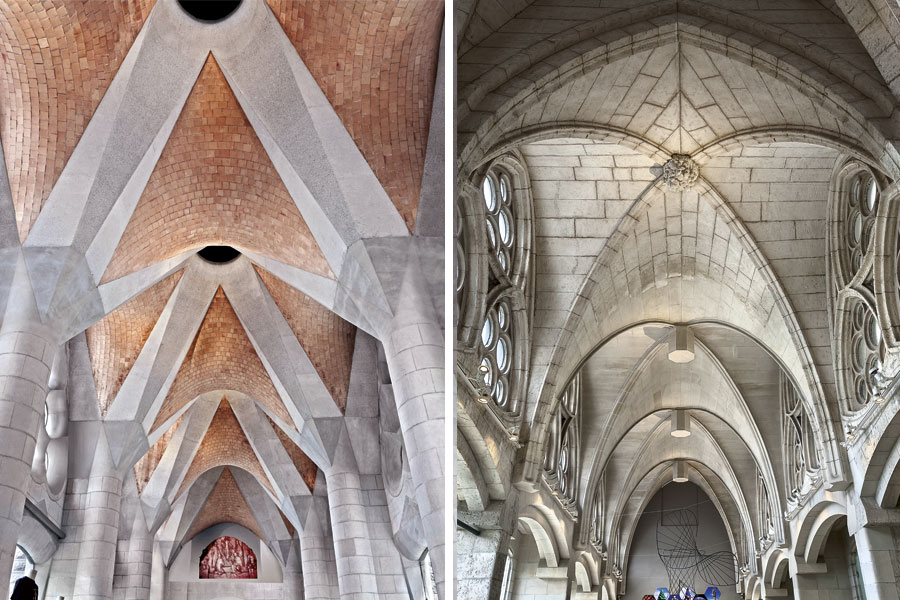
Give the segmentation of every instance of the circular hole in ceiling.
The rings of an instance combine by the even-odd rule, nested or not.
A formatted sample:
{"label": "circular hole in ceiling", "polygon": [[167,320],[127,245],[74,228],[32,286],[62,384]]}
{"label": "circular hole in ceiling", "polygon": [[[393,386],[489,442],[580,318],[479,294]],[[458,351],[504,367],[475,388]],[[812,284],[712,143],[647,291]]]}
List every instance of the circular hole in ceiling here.
{"label": "circular hole in ceiling", "polygon": [[230,246],[211,246],[205,247],[198,251],[199,256],[208,262],[216,264],[223,264],[231,262],[239,256],[241,252]]}
{"label": "circular hole in ceiling", "polygon": [[242,0],[178,0],[179,5],[190,15],[198,20],[211,23],[221,21],[230,16],[241,4]]}

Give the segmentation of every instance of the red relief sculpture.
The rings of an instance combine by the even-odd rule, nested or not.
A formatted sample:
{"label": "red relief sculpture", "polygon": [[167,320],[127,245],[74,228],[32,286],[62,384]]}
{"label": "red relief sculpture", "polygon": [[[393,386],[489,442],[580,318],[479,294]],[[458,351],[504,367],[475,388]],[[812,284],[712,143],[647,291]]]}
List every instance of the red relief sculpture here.
{"label": "red relief sculpture", "polygon": [[255,554],[246,544],[235,538],[229,536],[225,536],[216,539],[203,550],[200,557],[200,579],[257,579],[257,562]]}

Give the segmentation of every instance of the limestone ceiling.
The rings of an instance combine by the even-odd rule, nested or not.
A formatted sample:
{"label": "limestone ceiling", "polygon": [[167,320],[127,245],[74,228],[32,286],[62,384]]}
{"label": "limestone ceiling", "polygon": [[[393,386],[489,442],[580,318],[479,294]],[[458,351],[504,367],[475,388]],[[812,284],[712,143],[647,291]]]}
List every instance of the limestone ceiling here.
{"label": "limestone ceiling", "polygon": [[[664,13],[672,8],[672,2],[639,3],[632,0],[600,0],[588,6],[582,3],[553,0],[516,0],[512,2],[478,0],[468,4],[474,4],[460,47],[462,62],[473,66],[460,68],[460,83],[469,82],[488,65],[494,65],[505,61],[509,56],[527,49],[550,37],[558,36],[573,27],[603,20],[613,23],[617,20],[611,17],[632,8],[642,8],[637,18]],[[767,26],[782,28],[796,36],[815,40],[824,47],[842,47],[842,57],[863,70],[877,74],[877,69],[850,27],[830,0],[786,0],[782,2],[744,2],[739,5],[739,13]],[[703,6],[702,15],[715,15],[723,10],[735,10],[736,5],[728,0],[706,0],[695,4]],[[678,8],[693,13],[691,2],[682,2]],[[493,53],[484,52],[485,48],[496,49]]]}
{"label": "limestone ceiling", "polygon": [[[694,361],[683,365],[668,361],[667,350],[673,328],[660,323],[650,323],[624,331],[591,356],[582,369],[583,396],[582,435],[584,469],[581,475],[581,493],[589,493],[589,483],[597,480],[599,470],[607,473],[607,484],[615,487],[634,467],[633,460],[646,441],[650,425],[668,417],[671,409],[678,407],[691,409],[690,415],[704,427],[741,477],[755,477],[757,464],[763,473],[779,464],[780,428],[778,391],[779,367],[758,344],[744,334],[720,325],[699,323],[694,329],[697,341]],[[741,375],[741,385],[753,394],[745,398],[724,363],[703,343],[707,336],[716,341],[717,350],[728,357],[728,365]],[[753,381],[758,388],[754,389],[746,370],[757,367]]]}
{"label": "limestone ceiling", "polygon": [[899,106],[854,31],[833,7],[811,0],[790,0],[780,3],[733,3],[722,0],[667,0],[651,3],[612,1],[589,7],[557,0],[538,0],[509,13],[492,1],[476,2],[462,43],[458,78],[461,158],[466,173],[513,141],[545,129],[562,131],[575,126],[623,133],[665,152],[691,152],[752,131],[815,131],[861,149],[896,171],[897,156],[890,140],[897,138]]}

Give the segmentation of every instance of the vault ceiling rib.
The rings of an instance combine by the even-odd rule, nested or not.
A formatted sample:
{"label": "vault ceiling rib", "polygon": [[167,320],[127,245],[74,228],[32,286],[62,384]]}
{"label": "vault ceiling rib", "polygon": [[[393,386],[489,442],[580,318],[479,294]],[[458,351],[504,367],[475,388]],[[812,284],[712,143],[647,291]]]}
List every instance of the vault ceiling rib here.
{"label": "vault ceiling rib", "polygon": [[272,428],[291,460],[296,469],[311,492],[313,492],[315,487],[316,475],[318,468],[312,460],[308,457],[305,454],[276,423],[267,417]]}
{"label": "vault ceiling rib", "polygon": [[90,327],[85,332],[100,404],[101,416],[105,415],[130,370],[151,333],[182,275],[184,270],[179,270],[156,284],[125,304],[118,308]]}
{"label": "vault ceiling rib", "polygon": [[206,499],[184,539],[189,540],[199,533],[214,525],[225,522],[232,522],[247,528],[264,541],[268,539],[241,491],[229,467],[225,467],[222,472],[215,486]]}
{"label": "vault ceiling rib", "polygon": [[258,357],[223,289],[219,288],[216,292],[214,298],[169,390],[151,429],[155,429],[187,403],[203,393],[215,390],[237,390],[257,399],[287,422],[293,422]]}
{"label": "vault ceiling rib", "polygon": [[151,447],[133,468],[133,471],[139,496],[146,488],[148,483],[167,450],[184,418],[184,414],[182,414]]}
{"label": "vault ceiling rib", "polygon": [[[300,428],[312,418],[325,417],[339,417],[341,412],[308,355],[293,332],[285,316],[273,299],[249,261],[242,261],[235,266],[233,276],[223,282],[224,289],[247,336],[275,387],[291,413],[297,420],[296,425]],[[350,368],[335,365],[335,368]]]}
{"label": "vault ceiling rib", "polygon": [[[281,445],[274,443],[275,434],[270,424],[273,420],[266,413],[262,406],[249,397],[236,393],[230,396],[231,407],[245,435],[268,479],[272,484],[278,497],[282,498],[287,497],[308,496],[310,493],[302,478],[303,473],[298,471],[287,452]],[[303,440],[309,444],[309,435],[300,434]],[[315,470],[311,473],[315,476]]]}
{"label": "vault ceiling rib", "polygon": [[[401,215],[410,231],[414,231],[427,142],[443,20],[443,4],[438,2],[408,2],[390,0],[377,6],[356,2],[315,2],[301,3],[288,0],[269,0],[269,6],[286,34]],[[372,57],[381,57],[393,64],[403,65],[398,69],[380,68]]]}
{"label": "vault ceiling rib", "polygon": [[277,306],[284,316],[335,402],[343,413],[346,406],[356,328],[333,312],[261,268],[256,267],[256,271]]}
{"label": "vault ceiling rib", "polygon": [[216,282],[207,277],[197,258],[185,271],[120,388],[107,414],[107,419],[124,421],[135,420],[141,422],[146,432],[150,432],[161,405],[200,326],[217,289]]}
{"label": "vault ceiling rib", "polygon": [[274,490],[232,409],[227,399],[223,397],[184,478],[181,483],[176,498],[188,489],[199,476],[215,466],[229,465],[241,468],[250,473],[260,481],[270,493],[275,494]]}

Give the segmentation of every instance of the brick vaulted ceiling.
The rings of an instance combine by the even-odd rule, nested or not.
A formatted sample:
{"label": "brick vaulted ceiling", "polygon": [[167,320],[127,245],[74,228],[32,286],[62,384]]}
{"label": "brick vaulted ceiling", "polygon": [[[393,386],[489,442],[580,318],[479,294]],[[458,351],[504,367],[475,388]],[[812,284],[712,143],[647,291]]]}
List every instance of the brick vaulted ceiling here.
{"label": "brick vaulted ceiling", "polygon": [[178,429],[185,415],[181,415],[176,421],[157,441],[139,461],[133,468],[138,492],[142,493],[149,481],[162,458],[170,441],[171,441]]}
{"label": "brick vaulted ceiling", "polygon": [[245,527],[262,539],[265,539],[260,526],[241,491],[229,468],[225,467],[212,491],[209,495],[190,529],[186,539],[191,539],[197,534],[214,525],[224,522],[233,522]]}
{"label": "brick vaulted ceiling", "polygon": [[343,0],[267,0],[271,9],[402,216],[410,230],[414,228],[431,113],[431,109],[443,17],[443,2],[432,0],[373,0],[362,2],[350,2]]}
{"label": "brick vaulted ceiling", "polygon": [[[222,243],[256,252],[326,277],[335,277],[212,55],[203,66],[101,280],[105,284],[189,249]],[[443,15],[442,1],[374,0],[370,2],[265,0],[409,227],[414,229],[429,129]],[[0,0],[0,131],[20,240],[26,237],[103,96],[157,0]],[[286,424],[294,424],[223,290],[218,289],[151,427],[156,431],[185,404],[208,390],[236,390],[250,395]],[[178,270],[124,304],[85,331],[101,417],[106,415],[185,272]],[[273,275],[257,268],[258,274],[340,409],[346,407],[356,328]],[[179,493],[189,488],[199,475],[222,463],[226,447],[229,463],[254,475],[271,491],[263,470],[225,397],[204,435]],[[204,508],[204,514],[224,514],[228,520],[243,523],[239,506],[227,499],[243,498],[226,468]],[[133,468],[139,493],[147,486],[183,420],[177,419]],[[316,465],[272,422],[278,437],[309,488],[315,484]]]}
{"label": "brick vaulted ceiling", "polygon": [[336,403],[343,412],[346,406],[356,327],[322,306],[301,292],[260,268],[256,267],[257,272],[278,307],[285,316],[288,323],[301,344]]}
{"label": "brick vaulted ceiling", "polygon": [[250,473],[267,489],[274,494],[272,487],[226,397],[223,397],[186,474],[177,495],[188,489],[199,476],[213,468],[224,465],[236,466]]}
{"label": "brick vaulted ceiling", "polygon": [[159,282],[130,301],[109,314],[103,319],[86,330],[86,334],[101,414],[106,414],[124,380],[133,365],[171,295],[183,272],[180,270]]}
{"label": "brick vaulted ceiling", "polygon": [[324,257],[238,102],[214,58],[210,54],[191,92],[104,275],[104,281],[112,280],[187,250],[208,245],[229,245],[254,251],[324,276],[333,276]]}
{"label": "brick vaulted ceiling", "polygon": [[269,422],[282,444],[310,491],[314,490],[317,468],[315,464],[287,435],[276,423],[269,418]]}
{"label": "brick vaulted ceiling", "polygon": [[6,160],[20,238],[25,238],[97,106],[151,10],[156,0],[110,0],[101,2],[78,0],[0,0],[0,135]]}
{"label": "brick vaulted ceiling", "polygon": [[254,398],[285,422],[292,423],[291,419],[285,407],[244,329],[222,289],[219,288],[194,339],[156,418],[152,429],[159,427],[189,402],[203,393],[218,390],[236,390]]}

